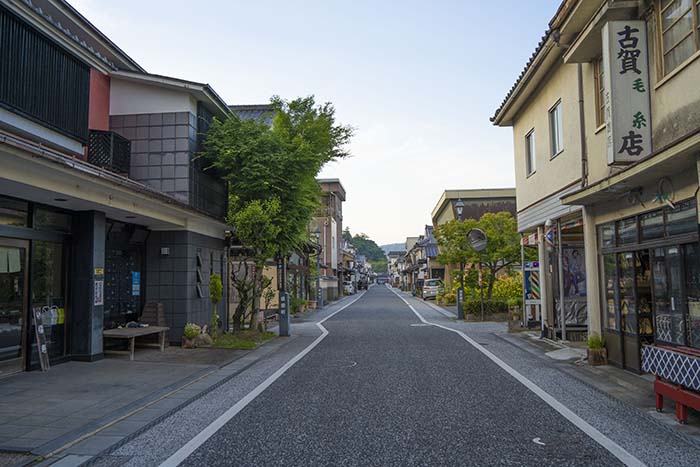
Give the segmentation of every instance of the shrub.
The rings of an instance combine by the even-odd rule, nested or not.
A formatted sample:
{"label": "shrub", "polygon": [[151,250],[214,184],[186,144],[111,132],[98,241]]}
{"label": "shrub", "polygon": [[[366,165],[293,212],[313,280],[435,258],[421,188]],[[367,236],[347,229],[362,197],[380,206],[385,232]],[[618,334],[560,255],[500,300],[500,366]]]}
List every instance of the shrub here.
{"label": "shrub", "polygon": [[522,276],[519,272],[515,274],[499,277],[494,283],[492,294],[492,299],[501,299],[505,300],[512,299],[518,299],[522,297]]}
{"label": "shrub", "polygon": [[[508,304],[506,300],[493,300],[484,300],[484,315],[491,315],[497,313],[508,313]],[[470,314],[479,315],[481,312],[481,302],[478,300],[470,299],[466,299],[463,303],[463,309],[465,314]]]}
{"label": "shrub", "polygon": [[456,303],[456,294],[454,293],[449,292],[445,293],[443,297],[442,297],[445,304],[448,305],[452,305]]}
{"label": "shrub", "polygon": [[604,348],[604,340],[599,334],[595,333],[591,333],[588,338],[587,341],[588,348],[594,350],[600,349]]}
{"label": "shrub", "polygon": [[187,323],[184,328],[184,335],[188,340],[192,340],[198,336],[201,332],[201,327],[193,323]]}
{"label": "shrub", "polygon": [[292,296],[290,299],[290,312],[291,314],[295,314],[299,312],[301,310],[301,306],[306,304],[306,300],[302,299],[298,297]]}
{"label": "shrub", "polygon": [[221,299],[223,292],[223,288],[221,276],[213,272],[210,277],[210,299],[215,307]]}

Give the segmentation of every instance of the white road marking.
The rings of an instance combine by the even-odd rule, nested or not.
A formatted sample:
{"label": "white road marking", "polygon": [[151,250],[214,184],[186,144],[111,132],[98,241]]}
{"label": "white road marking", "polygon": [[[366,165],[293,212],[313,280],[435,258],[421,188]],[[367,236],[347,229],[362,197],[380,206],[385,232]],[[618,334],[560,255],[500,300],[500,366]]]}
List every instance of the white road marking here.
{"label": "white road marking", "polygon": [[323,326],[324,322],[353,304],[363,297],[365,291],[359,296],[350,302],[321,320],[315,323],[323,333],[309,345],[296,355],[220,416],[198,434],[162,463],[161,462],[160,467],[177,467],[198,448],[203,444],[251,402],[295,364],[317,346],[329,333],[327,329]]}
{"label": "white road marking", "polygon": [[404,302],[418,318],[422,322],[457,334],[469,343],[540,398],[587,435],[607,450],[627,466],[645,467],[645,464],[612,440],[603,434],[537,385],[513,368],[461,331],[428,321],[403,297],[393,290],[391,291]]}
{"label": "white road marking", "polygon": [[540,438],[538,437],[534,438],[531,440],[536,444],[543,446],[547,445],[545,444],[547,443],[542,442]]}

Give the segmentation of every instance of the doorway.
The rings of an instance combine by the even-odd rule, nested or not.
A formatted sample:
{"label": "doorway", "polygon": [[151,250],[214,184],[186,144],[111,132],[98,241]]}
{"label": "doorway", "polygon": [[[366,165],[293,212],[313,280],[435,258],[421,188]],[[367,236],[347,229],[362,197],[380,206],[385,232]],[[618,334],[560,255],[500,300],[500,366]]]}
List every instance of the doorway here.
{"label": "doorway", "polygon": [[0,239],[0,376],[23,371],[25,359],[27,316],[27,286],[28,282],[27,271],[28,242],[20,240],[8,239]]}

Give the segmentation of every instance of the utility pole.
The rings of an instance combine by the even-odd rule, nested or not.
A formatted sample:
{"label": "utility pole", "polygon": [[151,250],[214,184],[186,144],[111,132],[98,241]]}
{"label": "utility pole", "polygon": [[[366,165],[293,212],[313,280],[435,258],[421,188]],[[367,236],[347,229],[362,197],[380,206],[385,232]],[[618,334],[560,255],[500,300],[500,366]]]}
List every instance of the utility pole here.
{"label": "utility pole", "polygon": [[278,311],[279,325],[279,336],[283,336],[288,337],[290,334],[289,293],[287,291],[287,279],[286,275],[287,271],[287,259],[285,255],[278,255],[277,262],[277,275],[279,295],[279,307]]}

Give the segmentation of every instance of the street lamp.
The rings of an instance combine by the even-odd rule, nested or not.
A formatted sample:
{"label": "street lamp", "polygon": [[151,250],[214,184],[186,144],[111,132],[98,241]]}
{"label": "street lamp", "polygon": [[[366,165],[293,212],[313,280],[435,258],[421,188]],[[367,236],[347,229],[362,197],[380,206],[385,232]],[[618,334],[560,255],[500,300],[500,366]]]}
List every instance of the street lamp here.
{"label": "street lamp", "polygon": [[[460,286],[457,292],[457,319],[464,319],[463,303],[464,295],[464,270],[465,266],[464,261],[460,261]],[[460,197],[455,203],[455,207],[457,214],[459,222],[462,222],[462,217],[465,204]]]}
{"label": "street lamp", "polygon": [[458,217],[458,219],[461,223],[462,219],[463,211],[465,205],[462,199],[460,197],[455,203],[455,207]]}

